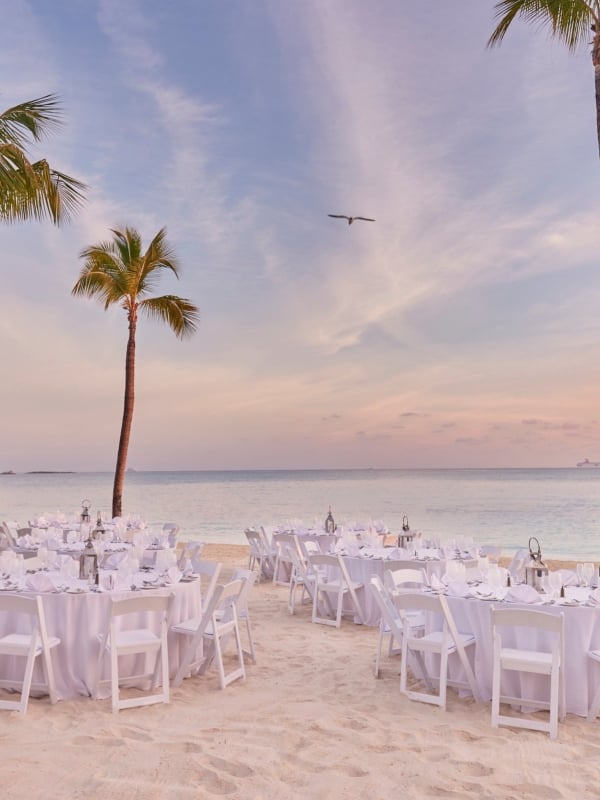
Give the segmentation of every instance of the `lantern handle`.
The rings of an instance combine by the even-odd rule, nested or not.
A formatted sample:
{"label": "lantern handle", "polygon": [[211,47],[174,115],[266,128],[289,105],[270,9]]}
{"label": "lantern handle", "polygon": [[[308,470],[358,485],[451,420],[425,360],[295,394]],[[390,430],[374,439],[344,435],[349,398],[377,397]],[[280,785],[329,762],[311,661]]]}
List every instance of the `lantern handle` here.
{"label": "lantern handle", "polygon": [[[532,559],[541,561],[541,549],[539,541],[536,537],[530,537],[528,545],[530,554]],[[534,554],[531,542],[535,542],[537,545],[537,552]]]}

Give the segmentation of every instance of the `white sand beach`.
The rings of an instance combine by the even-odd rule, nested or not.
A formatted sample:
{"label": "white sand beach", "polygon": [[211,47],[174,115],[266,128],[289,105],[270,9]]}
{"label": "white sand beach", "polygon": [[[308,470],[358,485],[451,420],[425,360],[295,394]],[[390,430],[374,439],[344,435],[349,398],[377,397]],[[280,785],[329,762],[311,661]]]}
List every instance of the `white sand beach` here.
{"label": "white sand beach", "polygon": [[[293,618],[287,612],[287,589],[264,582],[254,587],[250,605],[258,664],[248,664],[246,682],[237,681],[221,692],[215,672],[185,681],[180,689],[173,689],[171,703],[111,713],[110,701],[77,700],[50,705],[47,698],[31,701],[27,715],[0,711],[0,783],[5,800],[109,797],[113,800],[146,800],[226,797],[283,800],[294,798],[390,798],[407,791],[412,798],[489,798],[522,800],[600,797],[596,757],[600,756],[600,726],[571,715],[560,726],[557,742],[542,733],[490,728],[490,703],[476,703],[450,692],[447,712],[409,700],[399,694],[398,662],[385,658],[380,680],[372,676],[377,630],[344,622],[340,630],[311,624],[309,606],[300,607]],[[229,567],[247,565],[247,547],[208,545],[204,556],[222,561]]]}

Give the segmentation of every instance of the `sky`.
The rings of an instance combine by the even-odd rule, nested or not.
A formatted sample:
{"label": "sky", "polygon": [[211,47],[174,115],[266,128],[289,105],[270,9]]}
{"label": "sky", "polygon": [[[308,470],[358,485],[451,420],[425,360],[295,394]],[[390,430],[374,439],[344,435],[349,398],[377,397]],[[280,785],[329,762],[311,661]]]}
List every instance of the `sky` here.
{"label": "sky", "polygon": [[[183,469],[569,467],[584,458],[600,461],[600,271],[597,252],[600,182],[593,74],[587,46],[573,54],[536,28],[516,20],[499,48],[485,48],[495,24],[493,0],[372,0],[172,0],[1,0],[1,109],[50,93],[60,95],[63,127],[28,152],[89,185],[85,207],[67,226],[32,221],[1,227],[2,258],[0,470],[113,470],[122,412],[127,321],[124,310],[70,295],[81,269],[83,248],[110,239],[110,229],[133,225],[146,243],[163,227],[181,265],[180,280],[166,274],[157,292],[185,296],[201,309],[197,334],[183,341],[153,320],[141,319],[137,339],[136,403],[128,464],[138,470]],[[350,225],[329,213],[375,218]]]}

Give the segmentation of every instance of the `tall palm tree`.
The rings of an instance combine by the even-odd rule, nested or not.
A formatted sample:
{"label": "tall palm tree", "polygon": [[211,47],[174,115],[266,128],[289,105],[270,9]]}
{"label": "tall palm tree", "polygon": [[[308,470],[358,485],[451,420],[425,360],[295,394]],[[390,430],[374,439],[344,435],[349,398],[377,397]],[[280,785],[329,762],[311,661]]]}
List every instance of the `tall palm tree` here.
{"label": "tall palm tree", "polygon": [[160,229],[144,253],[140,234],[132,228],[126,226],[124,230],[112,230],[114,239],[91,246],[81,252],[80,256],[85,262],[79,277],[72,291],[72,295],[96,298],[103,302],[105,310],[116,304],[126,311],[129,331],[126,353],[124,404],[113,489],[112,506],[112,516],[121,516],[123,486],[135,399],[135,366],[136,332],[139,313],[166,323],[180,339],[195,332],[199,309],[188,300],[170,294],[157,297],[146,297],[154,288],[161,273],[167,269],[179,278],[179,269],[173,252],[166,241],[166,229]]}
{"label": "tall palm tree", "polygon": [[598,144],[600,152],[600,0],[501,0],[495,4],[496,16],[500,20],[487,44],[491,47],[501,42],[515,17],[522,17],[525,21],[534,23],[538,28],[549,28],[552,35],[564,42],[569,50],[574,51],[580,43],[589,44],[590,32],[592,32],[591,53],[595,76],[595,88]]}
{"label": "tall palm tree", "polygon": [[38,220],[49,218],[57,225],[69,220],[71,214],[79,208],[84,199],[85,185],[79,181],[51,168],[46,159],[33,162],[29,160],[25,149],[29,137],[37,142],[61,124],[61,111],[57,96],[50,94],[37,99],[28,101],[8,109],[0,114],[0,221],[8,223],[34,218]]}

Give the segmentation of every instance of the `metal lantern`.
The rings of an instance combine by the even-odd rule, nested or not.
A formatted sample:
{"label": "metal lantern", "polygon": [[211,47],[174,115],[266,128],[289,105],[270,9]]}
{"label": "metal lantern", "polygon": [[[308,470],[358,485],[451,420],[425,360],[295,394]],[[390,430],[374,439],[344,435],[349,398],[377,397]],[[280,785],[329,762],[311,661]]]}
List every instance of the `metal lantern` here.
{"label": "metal lantern", "polygon": [[332,534],[336,531],[336,526],[331,510],[330,506],[328,514],[325,520],[325,532]]}
{"label": "metal lantern", "polygon": [[408,521],[408,517],[406,515],[403,517],[402,532],[398,536],[398,547],[402,548],[406,548],[413,543],[414,535],[410,530]]}
{"label": "metal lantern", "polygon": [[82,511],[80,517],[81,523],[88,523],[90,520],[89,509],[91,504],[89,500],[83,500],[81,506],[82,504]]}
{"label": "metal lantern", "polygon": [[[525,568],[525,583],[532,586],[538,591],[543,589],[544,577],[548,575],[549,570],[542,560],[540,544],[536,537],[531,537],[528,544],[530,557],[529,563]],[[538,549],[534,549],[532,542],[536,543]]]}
{"label": "metal lantern", "polygon": [[91,538],[88,538],[83,551],[80,557],[80,562],[79,577],[92,583],[96,583],[98,579],[98,558]]}
{"label": "metal lantern", "polygon": [[105,531],[102,521],[101,514],[99,510],[97,517],[96,527],[94,529],[91,535],[93,539],[101,539]]}

